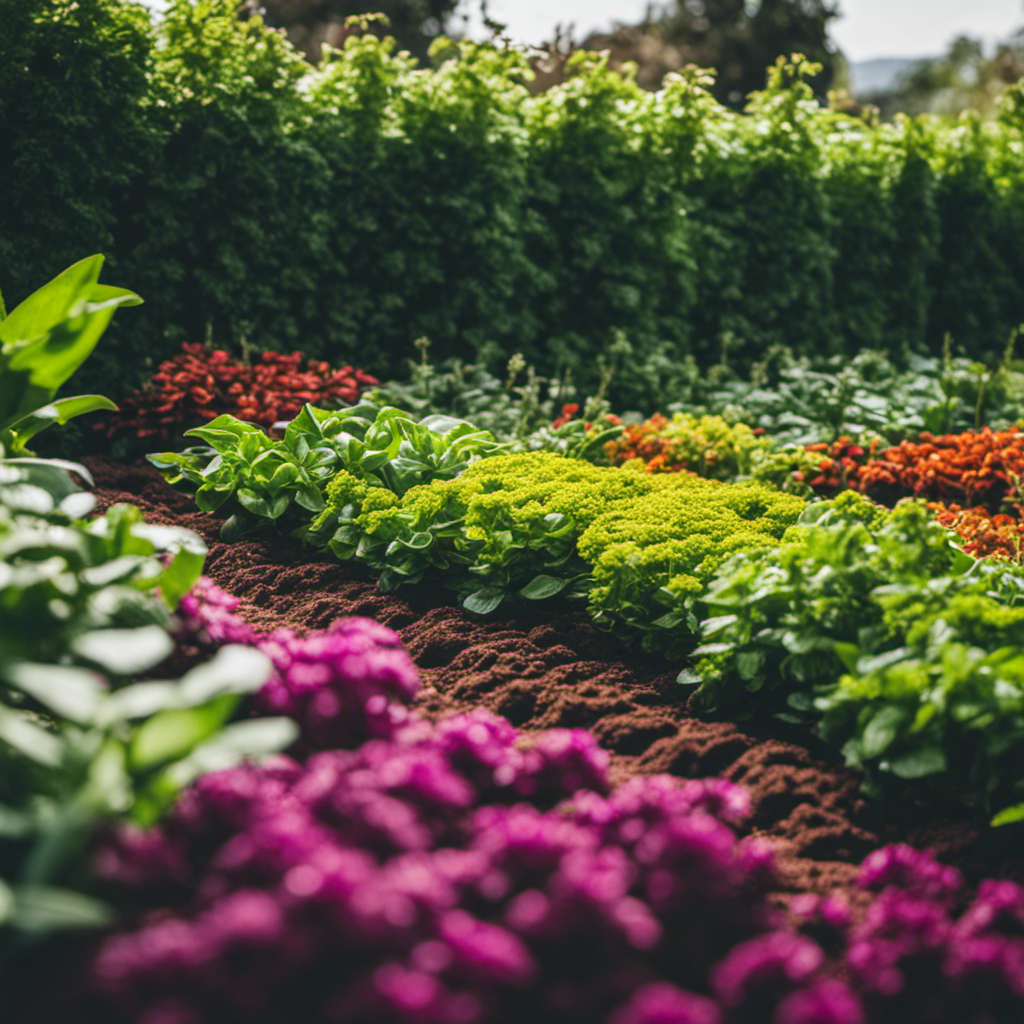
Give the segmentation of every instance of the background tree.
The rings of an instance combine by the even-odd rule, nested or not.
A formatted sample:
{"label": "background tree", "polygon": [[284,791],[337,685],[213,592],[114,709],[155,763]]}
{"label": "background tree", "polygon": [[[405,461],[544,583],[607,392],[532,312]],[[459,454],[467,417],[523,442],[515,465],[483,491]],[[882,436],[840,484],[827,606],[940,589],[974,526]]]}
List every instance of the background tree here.
{"label": "background tree", "polygon": [[437,37],[450,33],[462,0],[247,0],[241,5],[243,14],[260,13],[269,26],[286,30],[289,40],[314,63],[319,63],[323,42],[339,48],[346,36],[345,20],[354,15],[381,13],[387,16],[389,24],[373,31],[394,36],[400,49],[408,51],[420,61],[426,63],[429,46]]}
{"label": "background tree", "polygon": [[1024,78],[1024,27],[989,51],[982,40],[966,36],[955,38],[944,55],[912,63],[889,90],[859,95],[858,100],[877,106],[881,117],[887,121],[900,112],[910,114],[928,113],[955,116],[967,110],[976,110],[984,114],[994,113],[1006,88]]}
{"label": "background tree", "polygon": [[[824,69],[810,84],[822,99],[842,78],[846,62],[828,35],[829,22],[839,14],[836,0],[674,0],[670,3],[649,3],[644,19],[637,25],[618,23],[610,32],[594,33],[585,38],[579,48],[610,51],[611,67],[635,63],[637,84],[650,91],[660,88],[665,75],[690,63],[717,71],[713,93],[719,101],[735,109],[742,109],[750,92],[765,88],[767,70],[778,57],[800,52]],[[547,48],[547,55],[535,61],[542,89],[560,79],[559,72],[570,49],[563,31]]]}

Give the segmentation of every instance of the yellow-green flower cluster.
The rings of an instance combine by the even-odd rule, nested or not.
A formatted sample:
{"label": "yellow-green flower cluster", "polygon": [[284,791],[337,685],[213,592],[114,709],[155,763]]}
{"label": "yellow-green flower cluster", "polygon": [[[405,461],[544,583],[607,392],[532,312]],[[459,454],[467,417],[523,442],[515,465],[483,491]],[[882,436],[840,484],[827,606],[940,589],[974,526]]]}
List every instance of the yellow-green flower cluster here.
{"label": "yellow-green flower cluster", "polygon": [[690,607],[728,554],[775,545],[805,507],[802,500],[757,483],[726,484],[688,474],[647,475],[640,467],[598,467],[545,452],[482,459],[454,480],[414,487],[400,499],[346,478],[336,479],[328,489],[329,504],[316,529],[337,528],[332,548],[342,557],[356,555],[388,575],[390,583],[420,579],[432,569],[441,570],[442,583],[456,590],[469,608],[493,607],[511,592],[544,596],[564,590],[589,596],[591,614],[599,624],[641,640],[648,649],[684,649],[691,645],[696,622]]}

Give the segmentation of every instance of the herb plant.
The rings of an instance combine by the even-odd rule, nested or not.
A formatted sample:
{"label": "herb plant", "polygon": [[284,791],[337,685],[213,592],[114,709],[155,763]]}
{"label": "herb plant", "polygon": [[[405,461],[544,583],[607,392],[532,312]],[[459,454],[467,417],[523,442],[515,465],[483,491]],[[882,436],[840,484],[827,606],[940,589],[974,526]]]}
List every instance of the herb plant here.
{"label": "herb plant", "polygon": [[282,439],[270,438],[262,428],[226,415],[185,434],[206,441],[208,445],[148,457],[172,484],[196,487],[196,502],[202,510],[211,512],[226,508],[229,513],[221,532],[226,541],[274,524],[280,529],[303,532],[311,516],[325,509],[324,491],[329,480],[342,471],[399,495],[420,483],[454,478],[474,460],[502,450],[489,433],[447,416],[431,416],[418,423],[408,412],[366,404],[338,411],[320,410],[308,404],[286,428]]}
{"label": "herb plant", "polygon": [[1000,812],[1000,822],[1023,816],[1024,781],[1018,768],[1024,747],[1024,665],[1019,652],[1024,640],[1024,572],[1006,561],[971,558],[921,502],[903,502],[891,513],[849,492],[832,502],[808,507],[802,523],[787,533],[780,547],[726,562],[703,596],[707,611],[696,674],[684,671],[682,681],[701,681],[696,697],[704,709],[741,716],[774,714],[784,719],[814,724],[824,738],[842,749],[848,763],[864,770],[870,792],[892,791],[924,801],[950,799]]}

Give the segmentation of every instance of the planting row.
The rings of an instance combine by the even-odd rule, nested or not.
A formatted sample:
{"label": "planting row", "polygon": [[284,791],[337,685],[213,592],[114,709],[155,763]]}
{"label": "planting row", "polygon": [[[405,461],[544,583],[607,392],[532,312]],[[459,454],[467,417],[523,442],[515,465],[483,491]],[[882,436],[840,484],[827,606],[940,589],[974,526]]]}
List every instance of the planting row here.
{"label": "planting row", "polygon": [[[973,896],[956,872],[907,847],[889,847],[867,858],[859,875],[866,902],[858,913],[837,897],[799,896],[784,910],[769,895],[778,885],[769,844],[735,836],[749,806],[743,790],[725,781],[643,777],[612,788],[607,754],[582,730],[519,734],[503,719],[482,710],[430,723],[411,708],[421,683],[394,633],[366,620],[341,620],[324,632],[258,634],[236,615],[237,602],[200,576],[202,544],[186,531],[148,526],[121,505],[88,523],[51,504],[44,489],[14,478],[1,494],[0,600],[24,618],[5,640],[3,733],[5,827],[0,843],[6,899],[0,946],[12,1005],[39,1021],[388,1021],[428,1024],[565,1020],[614,1024],[736,1024],[768,1018],[780,1024],[1013,1020],[1024,1010],[1019,964],[1024,956],[1024,890],[1009,882],[986,881]],[[61,953],[58,985],[40,939],[70,925],[86,931]],[[289,755],[231,768],[243,755],[287,747]],[[180,681],[156,680],[171,664],[186,668]],[[169,564],[156,557],[161,550],[180,552]],[[121,818],[135,824],[99,829]]]}
{"label": "planting row", "polygon": [[[1015,765],[1024,743],[1024,698],[1012,630],[1024,576],[1014,563],[1023,526],[1013,509],[1024,438],[1016,427],[936,436],[923,432],[892,447],[862,425],[863,445],[846,438],[787,446],[771,435],[793,428],[780,413],[755,429],[723,416],[682,412],[628,425],[609,415],[585,422],[571,405],[547,428],[507,430],[504,439],[436,412],[425,417],[372,403],[335,411],[306,407],[277,438],[227,415],[189,432],[207,446],[152,457],[171,481],[194,489],[199,507],[226,515],[225,539],[268,527],[376,570],[384,590],[426,578],[446,589],[469,610],[486,615],[507,600],[585,599],[592,619],[624,640],[674,661],[708,713],[775,715],[809,724],[866,772],[869,790],[928,800],[958,799],[1009,821],[1020,815],[1024,789]],[[949,379],[965,370],[949,361],[939,380],[918,374],[919,416],[954,418],[961,401]],[[1016,373],[1008,359],[991,387],[1006,412],[1014,411]],[[894,405],[848,378],[848,386],[879,425]],[[903,495],[932,498],[891,510],[854,494],[823,502],[811,499],[853,488],[891,505]],[[768,410],[773,402],[748,388],[745,400]],[[373,395],[378,399],[401,390],[389,384]],[[985,381],[978,386],[975,413],[983,406]]]}

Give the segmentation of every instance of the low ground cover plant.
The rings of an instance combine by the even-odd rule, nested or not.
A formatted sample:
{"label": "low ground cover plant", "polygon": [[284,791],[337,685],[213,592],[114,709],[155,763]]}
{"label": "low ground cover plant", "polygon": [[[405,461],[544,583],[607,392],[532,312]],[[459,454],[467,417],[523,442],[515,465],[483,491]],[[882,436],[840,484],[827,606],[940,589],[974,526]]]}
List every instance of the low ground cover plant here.
{"label": "low ground cover plant", "polygon": [[384,589],[430,577],[456,593],[465,608],[486,614],[508,597],[543,599],[559,594],[586,596],[594,621],[652,649],[685,647],[697,623],[692,609],[706,581],[729,552],[774,543],[803,510],[803,500],[760,484],[728,485],[686,474],[651,476],[628,468],[598,467],[545,452],[492,458],[474,464],[454,480],[415,488],[401,496],[341,472],[328,487],[328,506],[314,524],[310,539],[329,548],[340,559],[356,557],[380,572]]}

